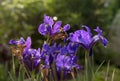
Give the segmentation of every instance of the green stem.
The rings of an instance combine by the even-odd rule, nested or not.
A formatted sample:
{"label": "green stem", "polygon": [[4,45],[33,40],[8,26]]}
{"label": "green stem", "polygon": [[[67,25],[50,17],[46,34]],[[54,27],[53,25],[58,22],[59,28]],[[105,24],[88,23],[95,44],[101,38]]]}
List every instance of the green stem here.
{"label": "green stem", "polygon": [[53,62],[51,67],[51,71],[53,76],[54,81],[58,81],[57,72],[55,64],[55,62]]}
{"label": "green stem", "polygon": [[16,80],[16,76],[15,69],[15,59],[13,55],[12,56],[12,64],[13,62],[12,67],[12,74],[14,75],[12,75],[14,79],[15,80]]}
{"label": "green stem", "polygon": [[28,69],[27,70],[27,65],[26,67],[23,61],[21,61],[21,66],[23,71],[24,71],[22,75],[23,77],[25,74],[25,72],[29,80],[30,81],[30,73]]}
{"label": "green stem", "polygon": [[91,60],[92,58],[91,59],[89,55],[89,51],[88,49],[85,53],[85,81],[93,81],[93,74],[94,76],[93,69],[93,61]]}
{"label": "green stem", "polygon": [[32,71],[31,76],[31,81],[34,81],[35,77],[34,71]]}
{"label": "green stem", "polygon": [[12,58],[13,68],[13,72],[15,75],[15,65],[14,56],[12,54]]}
{"label": "green stem", "polygon": [[88,61],[87,54],[87,50],[85,53],[85,81],[88,81]]}
{"label": "green stem", "polygon": [[108,77],[110,64],[110,60],[109,59],[107,66],[107,70],[106,74],[105,81],[108,81]]}
{"label": "green stem", "polygon": [[91,76],[92,80],[93,81],[94,81],[94,54],[92,54],[91,59],[90,66],[92,74],[92,78]]}

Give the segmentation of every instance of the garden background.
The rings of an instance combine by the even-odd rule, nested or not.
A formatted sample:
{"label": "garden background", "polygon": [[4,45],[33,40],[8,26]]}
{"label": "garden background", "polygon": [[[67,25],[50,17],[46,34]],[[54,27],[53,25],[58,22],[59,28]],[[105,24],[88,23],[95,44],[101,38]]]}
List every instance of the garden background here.
{"label": "garden background", "polygon": [[[105,60],[103,66],[98,73],[98,76],[96,77],[96,81],[103,81],[104,72],[102,71],[106,70],[106,67],[108,62],[110,59],[110,70],[111,70],[109,74],[111,75],[114,67],[116,69],[115,78],[115,80],[113,81],[120,81],[120,51],[119,53],[120,47],[120,20],[120,0],[0,0],[0,81],[6,81],[5,79],[7,75],[6,65],[11,63],[11,52],[9,48],[9,44],[8,43],[10,39],[18,39],[21,37],[27,38],[27,36],[31,36],[33,42],[32,46],[35,48],[41,47],[43,43],[45,38],[37,32],[35,31],[38,31],[38,27],[43,21],[43,15],[45,14],[51,16],[56,19],[59,20],[63,21],[63,24],[68,23],[72,26],[69,32],[74,31],[81,28],[82,25],[86,25],[90,27],[91,29],[95,29],[98,25],[104,32],[104,34],[107,38],[109,41],[107,48],[103,49],[105,48],[100,44],[98,44],[93,48],[94,50],[94,55],[95,65],[96,67]],[[82,66],[83,62],[84,54],[81,54],[82,50],[81,48],[78,53],[80,52],[79,59]]]}

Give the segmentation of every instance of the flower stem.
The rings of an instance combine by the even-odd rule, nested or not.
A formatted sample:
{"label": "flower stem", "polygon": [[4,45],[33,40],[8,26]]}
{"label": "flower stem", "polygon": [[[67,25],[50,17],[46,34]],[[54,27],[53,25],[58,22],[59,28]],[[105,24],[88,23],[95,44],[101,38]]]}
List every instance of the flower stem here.
{"label": "flower stem", "polygon": [[108,81],[108,77],[110,64],[110,60],[109,59],[107,66],[107,70],[106,74],[105,81]]}
{"label": "flower stem", "polygon": [[93,72],[92,65],[93,65],[91,60],[90,59],[89,53],[88,49],[85,53],[85,81],[93,81]]}
{"label": "flower stem", "polygon": [[15,73],[15,65],[14,56],[12,54],[12,58],[13,68],[12,66],[13,70],[14,75]]}
{"label": "flower stem", "polygon": [[88,81],[88,63],[87,52],[85,52],[85,77],[84,81]]}
{"label": "flower stem", "polygon": [[55,64],[55,62],[53,62],[51,67],[53,67],[51,69],[53,76],[54,81],[58,81],[57,72]]}

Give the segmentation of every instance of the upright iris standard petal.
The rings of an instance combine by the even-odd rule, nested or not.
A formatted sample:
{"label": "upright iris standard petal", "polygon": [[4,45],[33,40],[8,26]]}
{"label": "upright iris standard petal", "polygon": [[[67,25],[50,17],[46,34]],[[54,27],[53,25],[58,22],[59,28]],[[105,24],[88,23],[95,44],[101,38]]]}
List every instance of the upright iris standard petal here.
{"label": "upright iris standard petal", "polygon": [[88,33],[92,35],[91,32],[90,28],[87,26],[83,26],[81,27],[85,28]]}
{"label": "upright iris standard petal", "polygon": [[32,40],[31,42],[31,37],[27,37],[27,38],[25,43],[27,47],[28,45],[29,49],[31,46]]}
{"label": "upright iris standard petal", "polygon": [[52,18],[52,17],[44,15],[44,23],[50,25],[51,27],[54,23],[53,19]]}
{"label": "upright iris standard petal", "polygon": [[52,33],[54,34],[60,32],[61,24],[63,23],[61,21],[57,21],[54,25]]}
{"label": "upright iris standard petal", "polygon": [[100,35],[102,35],[102,30],[98,27],[95,29],[93,30],[95,31]]}
{"label": "upright iris standard petal", "polygon": [[30,48],[31,48],[31,42],[32,44],[31,37],[27,37],[26,42],[25,43],[26,47],[24,51],[24,52]]}

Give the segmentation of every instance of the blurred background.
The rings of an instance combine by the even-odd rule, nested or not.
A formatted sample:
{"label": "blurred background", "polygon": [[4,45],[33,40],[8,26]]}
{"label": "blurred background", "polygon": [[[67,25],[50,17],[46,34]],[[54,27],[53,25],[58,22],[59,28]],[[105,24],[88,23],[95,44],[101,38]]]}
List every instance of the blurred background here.
{"label": "blurred background", "polygon": [[[92,30],[98,26],[102,29],[105,36],[109,41],[108,47],[104,48],[101,44],[98,44],[93,48],[95,57],[95,64],[98,65],[104,60],[106,61],[110,60],[112,66],[113,66],[119,70],[120,66],[120,26],[120,0],[0,0],[0,81],[4,81],[3,79],[5,75],[4,74],[4,68],[7,62],[11,61],[11,54],[8,43],[10,39],[18,39],[21,37],[27,38],[27,36],[31,36],[32,40],[32,46],[35,48],[41,47],[44,39],[44,37],[38,33],[38,27],[43,21],[43,15],[45,14],[58,19],[56,20],[61,20],[63,23],[63,25],[69,23],[71,26],[70,32],[74,31],[81,28],[81,25],[85,25],[89,26]],[[82,52],[78,52],[80,57],[81,61],[84,57],[81,53]],[[119,74],[120,76],[120,72],[118,72]]]}

